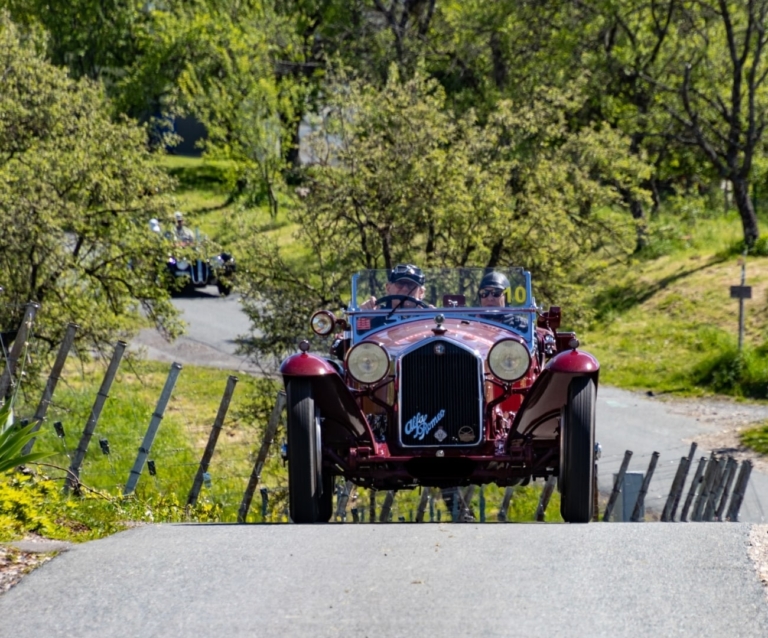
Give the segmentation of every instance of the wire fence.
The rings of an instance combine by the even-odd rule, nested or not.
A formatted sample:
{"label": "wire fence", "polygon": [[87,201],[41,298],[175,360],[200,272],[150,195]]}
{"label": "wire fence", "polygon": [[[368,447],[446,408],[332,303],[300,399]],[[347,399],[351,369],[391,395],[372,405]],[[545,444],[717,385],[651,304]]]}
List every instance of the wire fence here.
{"label": "wire fence", "polygon": [[[278,393],[268,423],[247,426],[227,415],[237,378],[230,376],[213,424],[190,412],[173,387],[182,367],[173,363],[154,411],[140,401],[122,401],[120,412],[100,421],[103,408],[109,414],[109,394],[126,344],[118,341],[96,397],[83,395],[66,406],[55,401],[53,393],[62,367],[55,364],[34,414],[27,417],[40,425],[35,450],[52,452],[51,464],[65,469],[68,486],[76,491],[80,483],[113,493],[195,509],[208,508],[217,520],[247,522],[285,522],[289,521],[287,483],[282,442],[285,438],[284,393]],[[753,484],[748,483],[753,466],[749,460],[738,463],[733,458],[713,454],[695,469],[695,443],[687,457],[661,460],[664,453],[679,452],[679,446],[633,457],[634,464],[648,465],[647,473],[632,473],[624,484],[632,452],[602,457],[600,466],[609,467],[623,459],[607,500],[598,498],[597,464],[595,468],[595,519],[644,521],[646,507],[663,520],[736,521],[748,487],[762,514],[762,504]],[[510,520],[509,512],[523,500],[536,502],[530,509],[535,520],[559,520],[554,477],[531,488],[503,489],[494,485],[461,487],[443,491],[429,488],[379,494],[369,489],[360,489],[339,476],[334,487],[334,520],[338,522],[485,522]],[[14,357],[23,364],[28,353],[16,348],[9,350],[2,346],[7,365],[3,375],[14,398],[20,390],[14,376]],[[173,418],[163,425],[166,411]],[[601,500],[606,502],[600,517]],[[25,335],[25,349],[31,340]],[[622,508],[615,508],[621,497]]]}

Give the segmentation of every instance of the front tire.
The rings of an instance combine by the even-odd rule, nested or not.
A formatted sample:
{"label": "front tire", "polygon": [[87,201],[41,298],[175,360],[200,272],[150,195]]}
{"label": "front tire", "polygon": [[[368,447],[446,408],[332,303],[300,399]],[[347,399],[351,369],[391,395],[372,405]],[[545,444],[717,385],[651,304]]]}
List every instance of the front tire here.
{"label": "front tire", "polygon": [[232,286],[228,285],[218,282],[217,287],[220,296],[225,297],[230,294],[232,290]]}
{"label": "front tire", "polygon": [[593,488],[595,423],[595,399],[596,391],[594,381],[588,377],[576,377],[570,383],[567,403],[564,409],[561,425],[562,452],[560,462],[562,468],[560,473],[561,485],[561,515],[567,523],[587,523],[592,519],[593,509]]}
{"label": "front tire", "polygon": [[294,378],[287,385],[288,426],[287,424],[288,453],[289,507],[291,519],[296,523],[302,524],[306,523],[327,522],[331,514],[330,509],[324,499],[320,434],[320,429],[316,414],[311,383],[308,379]]}

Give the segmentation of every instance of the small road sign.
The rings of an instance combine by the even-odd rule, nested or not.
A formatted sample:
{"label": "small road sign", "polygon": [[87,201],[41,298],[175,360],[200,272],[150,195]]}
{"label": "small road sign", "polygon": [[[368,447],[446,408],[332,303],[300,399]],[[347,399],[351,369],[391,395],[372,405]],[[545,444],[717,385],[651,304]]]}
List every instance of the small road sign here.
{"label": "small road sign", "polygon": [[737,286],[730,286],[730,297],[740,299],[752,299],[752,287],[744,285],[739,285]]}

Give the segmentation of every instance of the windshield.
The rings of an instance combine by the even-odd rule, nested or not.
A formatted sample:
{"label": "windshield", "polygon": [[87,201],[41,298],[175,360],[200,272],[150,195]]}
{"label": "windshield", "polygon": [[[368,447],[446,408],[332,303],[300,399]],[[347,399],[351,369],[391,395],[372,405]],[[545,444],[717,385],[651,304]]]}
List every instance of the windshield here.
{"label": "windshield", "polygon": [[[478,295],[481,279],[490,273],[497,273],[506,277],[510,285],[505,294],[505,306],[510,307],[530,307],[534,305],[531,296],[529,273],[521,268],[461,268],[439,269],[423,269],[425,280],[425,293],[423,301],[435,307],[480,307],[480,300]],[[352,276],[352,302],[349,310],[357,310],[359,306],[371,297],[380,298],[386,295],[385,287],[388,280],[389,270],[361,270]]]}
{"label": "windshield", "polygon": [[[452,317],[460,316],[468,319],[501,324],[521,335],[528,341],[532,341],[535,322],[535,304],[531,292],[530,273],[521,268],[459,268],[455,269],[424,269],[425,289],[423,300],[427,307],[417,307],[411,302],[406,302],[410,307],[400,306],[393,308],[391,303],[384,302],[373,309],[360,309],[361,305],[373,297],[378,300],[387,296],[388,270],[364,270],[354,274],[352,278],[352,302],[348,310],[351,317],[353,343],[370,332],[394,323],[414,320],[439,313]],[[482,304],[479,295],[481,281],[490,273],[505,277],[510,285],[495,302]]]}

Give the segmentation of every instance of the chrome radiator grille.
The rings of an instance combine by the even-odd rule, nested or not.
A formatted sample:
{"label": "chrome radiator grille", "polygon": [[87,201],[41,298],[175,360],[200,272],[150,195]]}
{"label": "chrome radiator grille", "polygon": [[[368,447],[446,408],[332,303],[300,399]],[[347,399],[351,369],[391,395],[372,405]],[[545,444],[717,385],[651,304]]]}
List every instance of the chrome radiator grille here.
{"label": "chrome radiator grille", "polygon": [[448,341],[435,339],[404,355],[401,360],[400,377],[400,409],[399,413],[400,441],[404,446],[417,447],[438,447],[474,445],[480,441],[482,433],[482,404],[481,387],[482,362],[476,355]]}

